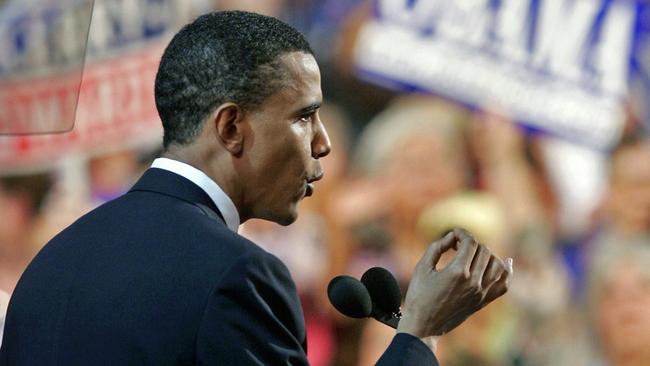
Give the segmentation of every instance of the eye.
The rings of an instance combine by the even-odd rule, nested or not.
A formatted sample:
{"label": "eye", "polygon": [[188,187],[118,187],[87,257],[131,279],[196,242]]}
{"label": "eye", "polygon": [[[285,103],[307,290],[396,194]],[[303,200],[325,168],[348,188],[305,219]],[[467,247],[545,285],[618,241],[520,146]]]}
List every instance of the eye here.
{"label": "eye", "polygon": [[308,114],[310,115],[307,115],[299,117],[298,122],[305,124],[308,124],[312,122],[313,118],[313,114]]}

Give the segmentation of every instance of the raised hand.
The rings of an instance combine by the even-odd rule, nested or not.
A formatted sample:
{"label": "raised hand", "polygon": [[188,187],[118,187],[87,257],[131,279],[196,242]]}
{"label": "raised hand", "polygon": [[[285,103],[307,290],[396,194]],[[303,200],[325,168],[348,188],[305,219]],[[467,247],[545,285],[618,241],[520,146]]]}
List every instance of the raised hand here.
{"label": "raised hand", "polygon": [[[403,310],[403,316],[397,328],[398,332],[405,332],[424,339],[428,337],[442,335],[452,330],[474,313],[505,293],[508,288],[508,280],[513,271],[512,259],[508,258],[505,262],[493,255],[485,245],[479,243],[468,233],[461,229],[456,229],[439,240],[431,244],[417,265],[408,290]],[[443,253],[454,248],[457,252],[451,262],[444,268],[436,268]]]}

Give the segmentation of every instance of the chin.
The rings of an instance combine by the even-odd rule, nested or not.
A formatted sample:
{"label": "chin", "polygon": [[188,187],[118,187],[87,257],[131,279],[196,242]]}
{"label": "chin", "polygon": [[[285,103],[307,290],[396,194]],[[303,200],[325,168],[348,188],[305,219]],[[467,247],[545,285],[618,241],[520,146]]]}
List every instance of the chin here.
{"label": "chin", "polygon": [[291,224],[296,221],[298,215],[297,210],[291,209],[285,212],[271,212],[266,216],[261,218],[268,220],[283,226],[287,226]]}
{"label": "chin", "polygon": [[288,218],[290,219],[278,220],[280,221],[275,221],[276,223],[282,226],[287,226],[295,222],[296,220],[296,218]]}
{"label": "chin", "polygon": [[290,214],[282,217],[277,220],[275,220],[276,223],[283,226],[287,226],[295,222],[297,218],[297,211],[296,213],[295,211]]}

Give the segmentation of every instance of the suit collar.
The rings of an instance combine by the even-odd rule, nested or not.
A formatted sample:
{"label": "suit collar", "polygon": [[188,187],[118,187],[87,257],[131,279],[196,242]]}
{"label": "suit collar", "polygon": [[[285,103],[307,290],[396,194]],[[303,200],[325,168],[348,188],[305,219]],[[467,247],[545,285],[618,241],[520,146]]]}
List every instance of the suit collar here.
{"label": "suit collar", "polygon": [[159,193],[174,197],[192,203],[197,203],[206,206],[218,214],[222,221],[225,223],[223,216],[213,201],[204,190],[189,180],[180,175],[166,170],[155,168],[149,168],[130,190],[129,192],[136,191],[146,191]]}
{"label": "suit collar", "polygon": [[219,210],[225,220],[227,225],[232,231],[237,232],[240,224],[240,218],[236,207],[231,199],[215,181],[202,171],[191,165],[174,159],[161,157],[154,160],[151,167],[163,169],[179,175],[189,180],[201,188],[211,199]]}

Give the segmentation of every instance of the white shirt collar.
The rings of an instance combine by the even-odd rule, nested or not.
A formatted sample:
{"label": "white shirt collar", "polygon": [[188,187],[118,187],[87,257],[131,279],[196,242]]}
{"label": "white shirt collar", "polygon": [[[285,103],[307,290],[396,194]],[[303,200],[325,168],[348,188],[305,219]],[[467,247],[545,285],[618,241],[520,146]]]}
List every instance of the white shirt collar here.
{"label": "white shirt collar", "polygon": [[228,228],[237,233],[240,223],[240,218],[237,210],[233,202],[219,186],[215,181],[210,178],[202,171],[188,164],[175,160],[167,158],[156,158],[150,167],[162,169],[175,173],[193,182],[206,192],[213,201],[223,216]]}

